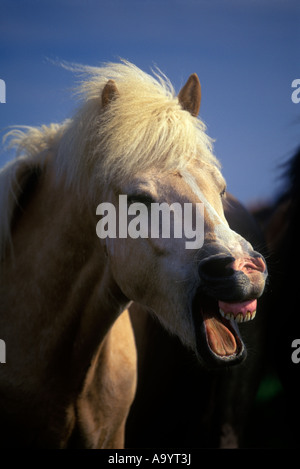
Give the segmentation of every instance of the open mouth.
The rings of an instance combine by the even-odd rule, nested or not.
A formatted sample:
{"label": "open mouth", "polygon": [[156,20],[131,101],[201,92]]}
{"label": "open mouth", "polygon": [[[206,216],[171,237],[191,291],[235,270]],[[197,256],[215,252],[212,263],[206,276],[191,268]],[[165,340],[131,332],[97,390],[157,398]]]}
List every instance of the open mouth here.
{"label": "open mouth", "polygon": [[242,362],[246,356],[246,349],[239,331],[238,324],[246,322],[254,319],[256,312],[257,300],[253,299],[239,302],[228,302],[220,301],[202,294],[197,294],[194,301],[193,310],[193,314],[196,330],[201,331],[197,336],[197,347],[200,354],[208,365],[232,365]]}

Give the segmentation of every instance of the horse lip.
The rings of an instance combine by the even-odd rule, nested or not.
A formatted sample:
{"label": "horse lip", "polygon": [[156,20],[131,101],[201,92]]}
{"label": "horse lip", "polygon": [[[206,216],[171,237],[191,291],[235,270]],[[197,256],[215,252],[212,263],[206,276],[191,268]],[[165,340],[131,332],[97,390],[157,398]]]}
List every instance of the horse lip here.
{"label": "horse lip", "polygon": [[[219,312],[218,304],[217,300],[202,293],[197,292],[194,298],[192,310],[194,324],[196,337],[197,353],[199,361],[204,363],[208,368],[226,367],[236,365],[242,362],[246,357],[247,353],[246,348],[241,337],[238,326],[235,321],[231,321],[223,318]],[[221,356],[213,351],[209,343],[208,337],[205,324],[205,318],[209,309],[209,315],[215,318],[227,328],[234,337],[236,344],[236,350],[233,354]]]}
{"label": "horse lip", "polygon": [[265,286],[265,278],[262,285],[262,282],[253,283],[249,277],[243,272],[238,271],[230,278],[225,278],[220,281],[220,279],[216,279],[215,284],[211,284],[209,285],[205,283],[203,284],[202,289],[203,293],[209,297],[215,298],[216,302],[218,300],[230,303],[240,302],[249,299],[259,298],[263,293]]}

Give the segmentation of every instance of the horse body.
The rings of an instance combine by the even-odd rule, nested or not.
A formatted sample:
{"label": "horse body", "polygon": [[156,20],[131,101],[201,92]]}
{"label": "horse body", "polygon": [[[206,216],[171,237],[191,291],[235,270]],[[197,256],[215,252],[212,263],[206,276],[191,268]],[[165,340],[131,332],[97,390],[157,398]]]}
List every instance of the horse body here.
{"label": "horse body", "polygon": [[[200,104],[200,85],[196,75],[192,75],[176,98],[166,79],[155,80],[128,63],[87,70],[93,77],[84,83],[85,103],[71,120],[59,126],[32,128],[26,133],[12,132],[13,141],[24,154],[6,167],[0,175],[1,182],[0,205],[3,210],[0,236],[1,268],[1,291],[0,331],[7,348],[7,362],[1,370],[0,384],[3,445],[69,447],[123,447],[125,423],[136,385],[136,357],[133,334],[126,309],[132,300],[152,311],[168,331],[178,336],[184,345],[193,350],[199,360],[208,366],[227,367],[241,362],[246,357],[246,350],[236,322],[246,322],[255,315],[256,300],[263,292],[267,271],[264,259],[247,241],[229,227],[225,217],[222,202],[225,184],[203,124],[196,117]],[[197,206],[200,201],[205,209],[203,248],[186,249],[186,233],[180,238],[106,236],[98,240],[96,208],[101,201],[111,204],[119,211],[120,194],[127,194],[130,209],[142,203],[147,206],[161,203]]]}
{"label": "horse body", "polygon": [[[7,365],[1,371],[2,405],[1,417],[5,421],[6,415],[9,427],[21,437],[17,444],[27,443],[60,446],[66,445],[76,426],[83,427],[87,425],[82,416],[83,400],[88,407],[88,397],[95,385],[93,375],[97,381],[106,382],[102,386],[102,411],[104,415],[109,394],[111,405],[126,409],[133,398],[135,370],[135,348],[128,318],[124,315],[114,322],[129,301],[118,290],[107,272],[104,257],[98,247],[98,240],[95,236],[95,224],[89,219],[90,211],[80,200],[76,201],[60,186],[54,191],[49,164],[44,174],[40,176],[28,194],[23,193],[23,203],[14,215],[12,232],[13,258],[7,255],[2,265],[3,273],[1,287],[1,333],[9,351]],[[104,419],[108,441],[112,439],[111,432],[116,431],[113,413]],[[95,429],[91,428],[81,436],[89,447]],[[4,424],[2,442],[12,436]],[[117,420],[126,418],[126,410],[117,414]],[[127,376],[115,372],[126,368]],[[112,347],[114,356],[108,352]],[[24,428],[19,423],[21,416]],[[32,427],[32,434],[27,430]]]}

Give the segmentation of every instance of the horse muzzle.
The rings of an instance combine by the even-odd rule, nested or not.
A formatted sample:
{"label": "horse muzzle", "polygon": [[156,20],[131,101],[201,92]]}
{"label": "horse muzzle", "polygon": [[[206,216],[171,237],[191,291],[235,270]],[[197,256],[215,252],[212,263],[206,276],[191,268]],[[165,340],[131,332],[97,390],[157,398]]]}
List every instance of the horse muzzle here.
{"label": "horse muzzle", "polygon": [[224,302],[240,302],[260,297],[264,290],[267,275],[267,270],[266,263],[263,256],[253,251],[251,255],[239,258],[235,258],[230,255],[221,253],[212,255],[202,260],[199,265],[199,275],[201,282],[201,288],[205,293],[218,299]]}

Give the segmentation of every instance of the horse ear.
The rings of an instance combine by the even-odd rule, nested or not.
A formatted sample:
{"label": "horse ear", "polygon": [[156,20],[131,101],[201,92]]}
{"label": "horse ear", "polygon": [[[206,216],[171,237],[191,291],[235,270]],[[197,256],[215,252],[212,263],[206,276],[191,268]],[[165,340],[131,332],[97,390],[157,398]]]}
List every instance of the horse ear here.
{"label": "horse ear", "polygon": [[103,89],[102,94],[102,107],[104,108],[108,106],[110,102],[118,96],[119,96],[119,92],[116,85],[114,81],[110,79],[106,84]]}
{"label": "horse ear", "polygon": [[189,78],[187,82],[179,92],[178,97],[180,103],[183,109],[189,111],[192,115],[196,117],[199,113],[201,100],[201,87],[200,82],[198,76],[194,72]]}

